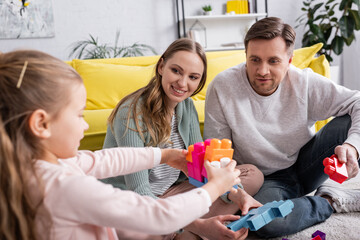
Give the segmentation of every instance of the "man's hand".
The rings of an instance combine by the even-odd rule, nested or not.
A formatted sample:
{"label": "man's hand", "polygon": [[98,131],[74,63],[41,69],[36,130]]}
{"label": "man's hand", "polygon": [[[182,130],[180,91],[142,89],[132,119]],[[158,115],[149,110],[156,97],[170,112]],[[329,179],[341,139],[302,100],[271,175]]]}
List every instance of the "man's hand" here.
{"label": "man's hand", "polygon": [[355,177],[358,173],[359,172],[358,157],[359,157],[356,148],[351,145],[347,143],[342,144],[344,145],[340,145],[335,148],[335,153],[337,156],[340,162],[345,163],[347,168],[348,174],[348,179]]}
{"label": "man's hand", "polygon": [[244,190],[239,188],[239,189],[232,188],[229,193],[228,198],[236,204],[237,204],[242,213],[242,215],[246,215],[250,209],[255,208],[257,208],[262,206],[262,204],[256,200],[251,196]]}
{"label": "man's hand", "polygon": [[221,215],[213,217],[206,219],[198,219],[191,224],[187,227],[185,229],[190,231],[198,235],[206,238],[210,240],[228,239],[245,240],[248,235],[248,228],[243,228],[235,232],[227,228],[225,224],[226,222],[239,220],[240,216],[232,215]]}

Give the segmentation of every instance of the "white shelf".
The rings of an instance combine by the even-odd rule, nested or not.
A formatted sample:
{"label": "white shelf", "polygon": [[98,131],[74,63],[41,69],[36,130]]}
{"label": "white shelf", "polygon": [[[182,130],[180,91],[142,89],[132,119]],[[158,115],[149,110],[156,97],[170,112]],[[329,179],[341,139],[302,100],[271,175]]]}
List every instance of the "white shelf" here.
{"label": "white shelf", "polygon": [[265,17],[268,15],[265,13],[251,13],[249,14],[245,14],[227,15],[203,15],[191,16],[187,16],[186,15],[185,20],[194,20],[198,19],[199,20],[222,19],[254,19],[258,17]]}
{"label": "white shelf", "polygon": [[[185,18],[186,28],[186,32],[198,21],[201,23],[200,28],[198,27],[199,34],[204,35],[204,30],[200,29],[205,29],[206,39],[205,41],[205,37],[200,37],[198,41],[202,44],[206,51],[231,50],[244,49],[243,41],[246,33],[253,23],[255,23],[258,18],[266,17],[268,15],[265,13],[252,13],[248,14],[224,15],[209,15],[187,16]],[[230,44],[228,43],[240,43],[235,46],[225,46]]]}

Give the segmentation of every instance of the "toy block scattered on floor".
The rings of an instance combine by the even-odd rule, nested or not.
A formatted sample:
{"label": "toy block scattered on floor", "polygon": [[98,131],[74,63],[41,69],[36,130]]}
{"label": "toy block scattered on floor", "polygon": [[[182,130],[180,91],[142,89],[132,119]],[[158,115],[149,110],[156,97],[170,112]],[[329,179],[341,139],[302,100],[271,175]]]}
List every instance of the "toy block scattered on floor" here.
{"label": "toy block scattered on floor", "polygon": [[[312,234],[313,239],[320,240],[326,240],[326,235],[325,233],[318,230]],[[321,237],[317,239],[316,238],[316,237]]]}
{"label": "toy block scattered on floor", "polygon": [[287,216],[292,210],[294,206],[293,202],[291,200],[281,201],[274,201],[266,204],[261,207],[254,209],[250,210],[248,214],[242,217],[238,220],[231,223],[226,226],[233,231],[237,231],[242,228],[248,228],[252,231],[256,231],[276,218],[283,217]]}
{"label": "toy block scattered on floor", "polygon": [[333,154],[329,159],[328,157],[323,160],[323,165],[325,166],[324,171],[325,173],[329,175],[329,178],[339,183],[341,183],[345,181],[348,177],[347,169],[345,164],[340,162],[335,154]]}
{"label": "toy block scattered on floor", "polygon": [[[318,230],[312,234],[312,237],[314,237],[310,240],[326,240],[326,234]],[[289,240],[291,239],[283,238],[281,239],[284,240]]]}
{"label": "toy block scattered on floor", "polygon": [[312,240],[321,240],[321,237],[319,235],[317,236],[316,237],[311,239]]}
{"label": "toy block scattered on floor", "polygon": [[188,170],[189,182],[198,187],[202,183],[201,187],[207,178],[206,170],[203,165],[205,159],[210,161],[212,166],[219,167],[224,167],[231,161],[234,151],[231,147],[231,141],[227,139],[220,140],[215,138],[213,139],[208,139],[203,142],[199,142],[189,146],[188,149],[188,153],[186,157]]}

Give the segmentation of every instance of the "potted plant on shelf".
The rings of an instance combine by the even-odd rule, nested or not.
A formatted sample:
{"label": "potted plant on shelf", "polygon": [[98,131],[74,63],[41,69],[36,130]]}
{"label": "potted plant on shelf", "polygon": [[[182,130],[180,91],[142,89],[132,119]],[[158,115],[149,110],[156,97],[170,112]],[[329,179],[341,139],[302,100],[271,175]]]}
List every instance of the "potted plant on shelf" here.
{"label": "potted plant on shelf", "polygon": [[302,25],[305,27],[306,31],[303,36],[302,41],[302,46],[307,47],[320,42],[324,44],[319,53],[324,54],[329,63],[332,63],[333,59],[332,54],[340,55],[343,51],[344,45],[350,46],[355,40],[355,31],[360,29],[360,0],[340,0],[342,1],[328,0],[327,2],[313,3],[316,1],[310,0],[303,1],[304,5],[301,10],[306,12],[296,20],[299,24],[296,28]]}
{"label": "potted plant on shelf", "polygon": [[148,45],[144,44],[135,43],[130,46],[118,46],[118,42],[120,34],[118,30],[116,33],[114,46],[110,46],[107,44],[100,44],[97,37],[95,38],[89,33],[90,39],[76,42],[72,44],[72,48],[69,57],[74,57],[80,59],[89,59],[110,58],[130,57],[137,56],[143,56],[145,53],[150,52],[156,55],[155,49]]}
{"label": "potted plant on shelf", "polygon": [[210,5],[205,5],[202,7],[204,15],[212,15],[212,6]]}

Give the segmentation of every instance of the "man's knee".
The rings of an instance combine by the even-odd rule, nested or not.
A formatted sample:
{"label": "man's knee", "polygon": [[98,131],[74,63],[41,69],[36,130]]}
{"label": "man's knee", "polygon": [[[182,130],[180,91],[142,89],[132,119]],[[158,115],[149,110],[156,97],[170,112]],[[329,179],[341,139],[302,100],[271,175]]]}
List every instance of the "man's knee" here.
{"label": "man's knee", "polygon": [[261,187],[264,181],[264,176],[262,172],[254,165],[250,164],[241,164],[243,165],[238,165],[236,168],[240,170],[240,176],[241,182],[244,187],[245,191],[252,196],[256,194]]}

